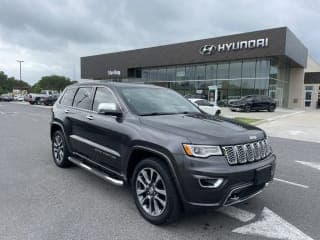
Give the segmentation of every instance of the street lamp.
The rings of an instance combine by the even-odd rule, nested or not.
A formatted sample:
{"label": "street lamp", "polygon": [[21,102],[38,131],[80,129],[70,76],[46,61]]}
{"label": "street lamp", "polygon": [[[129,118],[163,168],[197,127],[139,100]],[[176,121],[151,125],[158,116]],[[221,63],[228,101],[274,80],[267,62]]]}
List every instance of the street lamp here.
{"label": "street lamp", "polygon": [[25,62],[22,60],[15,60],[19,63],[20,69],[20,82],[21,80],[21,66],[22,62]]}

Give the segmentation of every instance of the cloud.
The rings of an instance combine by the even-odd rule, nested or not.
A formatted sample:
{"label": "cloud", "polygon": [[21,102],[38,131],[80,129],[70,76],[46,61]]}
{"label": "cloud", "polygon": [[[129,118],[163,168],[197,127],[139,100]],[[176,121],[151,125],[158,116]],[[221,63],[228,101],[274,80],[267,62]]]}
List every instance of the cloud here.
{"label": "cloud", "polygon": [[72,78],[80,78],[80,57],[90,55],[151,46],[198,39],[256,30],[273,27],[288,26],[306,46],[311,54],[320,61],[320,50],[317,45],[320,40],[320,33],[314,30],[314,24],[320,21],[320,16],[317,12],[320,8],[320,2],[316,1],[305,3],[297,0],[269,1],[253,1],[249,0],[227,1],[200,0],[196,1],[166,0],[143,1],[96,0],[58,0],[52,1],[44,0],[40,1],[30,0],[2,0],[0,11],[0,69],[18,78],[19,69],[15,59],[23,59],[23,78],[32,84],[44,75],[51,74],[62,74]]}

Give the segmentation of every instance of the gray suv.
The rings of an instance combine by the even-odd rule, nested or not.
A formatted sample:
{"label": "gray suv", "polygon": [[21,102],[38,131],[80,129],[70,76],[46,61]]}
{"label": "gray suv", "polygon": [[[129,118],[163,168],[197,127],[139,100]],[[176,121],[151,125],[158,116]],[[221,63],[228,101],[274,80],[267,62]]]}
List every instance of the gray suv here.
{"label": "gray suv", "polygon": [[76,165],[118,186],[127,185],[131,187],[136,206],[143,217],[154,224],[162,224],[171,222],[177,219],[182,211],[190,207],[219,207],[238,203],[256,195],[273,179],[276,158],[272,151],[265,133],[259,128],[223,118],[206,114],[182,96],[170,89],[149,85],[105,82],[94,81],[87,83],[75,84],[66,88],[53,107],[51,125],[52,152],[55,164],[62,168]]}

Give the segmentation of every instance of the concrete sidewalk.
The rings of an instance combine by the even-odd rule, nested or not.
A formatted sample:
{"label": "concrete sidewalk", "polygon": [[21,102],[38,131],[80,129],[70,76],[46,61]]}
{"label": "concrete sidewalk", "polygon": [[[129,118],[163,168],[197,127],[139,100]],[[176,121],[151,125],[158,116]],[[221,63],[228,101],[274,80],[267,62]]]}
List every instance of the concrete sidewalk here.
{"label": "concrete sidewalk", "polygon": [[222,116],[230,118],[241,117],[246,118],[259,119],[263,120],[270,119],[276,119],[282,116],[286,116],[290,114],[294,114],[305,111],[303,110],[298,110],[286,109],[278,108],[274,111],[276,112],[261,111],[257,112],[232,112],[229,108],[225,107],[223,107],[221,112]]}
{"label": "concrete sidewalk", "polygon": [[313,111],[308,111],[302,112],[287,116],[284,118],[279,117],[279,118],[275,120],[269,121],[259,124],[259,127],[266,131],[268,136],[284,138],[298,140],[303,141],[307,141],[320,143],[320,110],[315,110]]}

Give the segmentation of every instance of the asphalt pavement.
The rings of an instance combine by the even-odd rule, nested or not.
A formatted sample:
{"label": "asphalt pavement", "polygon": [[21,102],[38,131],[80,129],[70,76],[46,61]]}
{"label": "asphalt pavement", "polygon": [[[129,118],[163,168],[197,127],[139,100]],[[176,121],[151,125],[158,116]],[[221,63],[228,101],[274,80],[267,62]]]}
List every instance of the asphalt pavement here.
{"label": "asphalt pavement", "polygon": [[77,167],[66,169],[61,169],[55,166],[52,160],[49,134],[50,108],[0,102],[0,239],[64,240],[75,239],[79,240],[98,239],[250,239],[320,239],[320,186],[320,144],[295,140],[271,137],[270,140],[274,150],[278,157],[276,175],[276,180],[272,183],[259,195],[244,203],[218,210],[208,210],[197,213],[188,213],[183,216],[180,221],[171,225],[162,227],[154,226],[144,220],[138,213],[129,189],[113,186]]}

